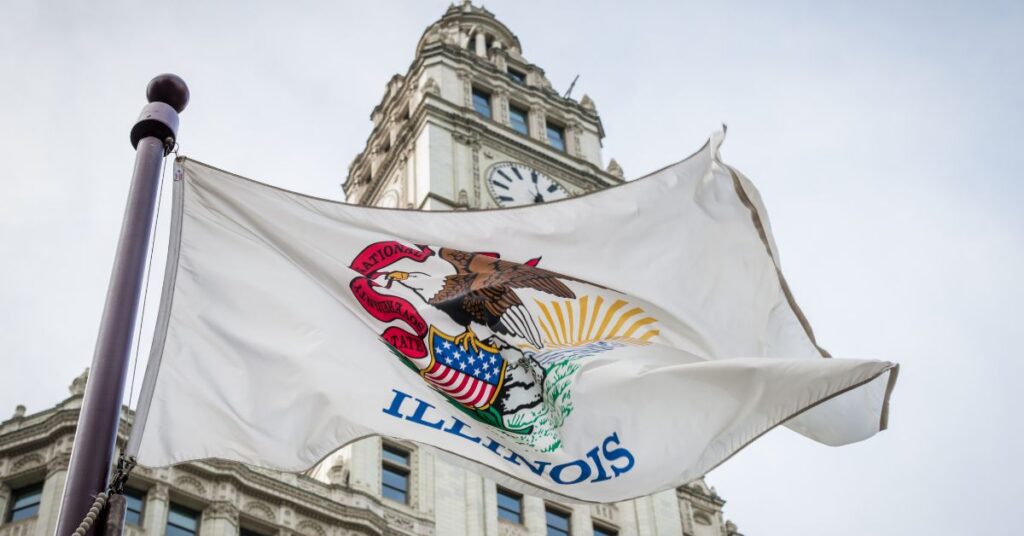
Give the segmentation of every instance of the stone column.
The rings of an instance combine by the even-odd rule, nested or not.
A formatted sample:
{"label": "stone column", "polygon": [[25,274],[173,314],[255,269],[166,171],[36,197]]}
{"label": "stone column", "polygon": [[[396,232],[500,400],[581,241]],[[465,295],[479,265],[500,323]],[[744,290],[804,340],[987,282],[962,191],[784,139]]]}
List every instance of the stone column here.
{"label": "stone column", "polygon": [[375,496],[379,496],[381,491],[381,439],[375,437],[361,440],[352,444],[352,454],[349,472],[350,484],[352,488],[367,492]]}
{"label": "stone column", "polygon": [[149,489],[146,495],[143,516],[143,524],[146,534],[153,535],[159,535],[164,534],[166,526],[169,507],[168,488],[166,484],[158,483]]}
{"label": "stone column", "polygon": [[489,479],[482,479],[483,504],[482,509],[484,518],[484,534],[487,536],[497,536],[499,528],[497,505],[497,487],[495,482]]}
{"label": "stone column", "polygon": [[566,152],[571,155],[576,157],[583,158],[581,143],[582,127],[579,123],[574,121],[565,126],[566,140]]}
{"label": "stone column", "polygon": [[434,498],[435,502],[435,526],[436,534],[450,536],[472,536],[468,531],[466,504],[466,470],[456,467],[438,458],[435,462]]}
{"label": "stone column", "polygon": [[[59,456],[46,464],[47,473],[44,481],[41,499],[40,509],[36,526],[36,533],[40,536],[49,536],[55,533],[61,502],[66,480],[69,457],[65,455],[57,455]],[[0,512],[6,513],[6,508]]]}
{"label": "stone column", "polygon": [[694,532],[694,522],[692,505],[688,500],[680,499],[679,502],[681,522],[684,533],[691,534]]}
{"label": "stone column", "polygon": [[652,502],[654,517],[654,524],[657,534],[682,534],[682,518],[678,498],[674,489],[670,489],[655,494],[650,497]]}
{"label": "stone column", "polygon": [[417,491],[417,498],[416,507],[418,511],[432,517],[435,511],[434,482],[435,456],[430,452],[423,449],[417,449],[415,454],[416,464],[415,473],[412,484]]}
{"label": "stone column", "polygon": [[510,126],[509,109],[509,95],[507,91],[503,89],[497,89],[494,94],[494,108],[493,113],[495,121],[503,125]]}
{"label": "stone column", "polygon": [[570,528],[570,533],[574,536],[593,536],[593,525],[590,513],[590,507],[585,505],[577,505],[572,507],[571,511]]}
{"label": "stone column", "polygon": [[486,40],[486,35],[482,32],[478,32],[475,36],[475,52],[477,56],[483,57],[487,57]]}
{"label": "stone column", "polygon": [[496,68],[500,71],[505,72],[507,69],[507,52],[503,49],[499,47],[493,47],[491,52]]}
{"label": "stone column", "polygon": [[537,497],[523,495],[523,523],[526,528],[528,533],[532,536],[542,536],[546,535],[546,528],[545,505],[544,500]]}
{"label": "stone column", "polygon": [[466,520],[467,534],[478,535],[485,534],[485,518],[484,497],[483,493],[484,489],[484,479],[479,475],[470,471],[465,471],[466,479],[465,490]]}
{"label": "stone column", "polygon": [[462,106],[472,109],[473,106],[472,101],[472,77],[468,71],[464,70],[458,70],[456,75],[459,83],[462,89],[463,99]]}
{"label": "stone column", "polygon": [[205,536],[237,536],[238,532],[238,510],[231,502],[225,501],[215,501],[203,510],[199,533]]}
{"label": "stone column", "polygon": [[8,511],[9,507],[9,503],[11,495],[11,488],[6,484],[0,481],[0,515],[5,515]]}
{"label": "stone column", "polygon": [[652,496],[646,496],[632,500],[635,513],[635,518],[637,530],[636,534],[639,536],[654,536],[658,534],[656,525],[653,501]]}
{"label": "stone column", "polygon": [[529,112],[529,120],[532,124],[530,130],[530,135],[534,138],[547,143],[546,116],[546,111],[541,105],[531,105]]}

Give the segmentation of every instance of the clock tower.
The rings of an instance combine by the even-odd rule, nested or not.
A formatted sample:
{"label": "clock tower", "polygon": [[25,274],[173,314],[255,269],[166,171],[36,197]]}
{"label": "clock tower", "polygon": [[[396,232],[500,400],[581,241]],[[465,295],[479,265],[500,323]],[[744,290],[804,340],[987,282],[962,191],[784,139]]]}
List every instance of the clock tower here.
{"label": "clock tower", "polygon": [[578,101],[560,95],[551,86],[542,69],[525,59],[519,39],[490,12],[467,1],[450,7],[440,19],[427,28],[417,44],[415,58],[405,75],[395,75],[387,84],[383,98],[370,115],[374,126],[364,150],[352,161],[343,188],[349,202],[383,207],[433,210],[486,209],[546,202],[599,189],[622,182],[622,170],[613,160],[603,168],[600,143],[605,133],[593,102],[586,94]]}

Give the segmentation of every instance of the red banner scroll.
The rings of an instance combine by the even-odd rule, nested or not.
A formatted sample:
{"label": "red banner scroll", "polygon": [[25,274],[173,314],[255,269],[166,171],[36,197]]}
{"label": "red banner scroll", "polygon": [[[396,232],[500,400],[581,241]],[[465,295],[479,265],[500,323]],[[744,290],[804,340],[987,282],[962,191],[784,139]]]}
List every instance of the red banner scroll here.
{"label": "red banner scroll", "polygon": [[423,340],[428,330],[427,323],[412,304],[402,297],[380,293],[376,289],[381,286],[372,279],[380,275],[381,270],[400,260],[410,259],[416,262],[423,262],[435,253],[427,246],[409,247],[395,241],[373,243],[357,255],[349,267],[363,275],[350,281],[350,288],[356,298],[367,312],[376,319],[384,323],[399,319],[410,327],[412,332],[397,326],[390,326],[380,334],[383,339],[409,358],[422,358],[428,354]]}
{"label": "red banner scroll", "polygon": [[411,259],[417,262],[422,262],[435,253],[427,246],[409,247],[395,241],[376,242],[368,246],[355,257],[350,267],[365,276],[371,276],[381,269],[403,259]]}

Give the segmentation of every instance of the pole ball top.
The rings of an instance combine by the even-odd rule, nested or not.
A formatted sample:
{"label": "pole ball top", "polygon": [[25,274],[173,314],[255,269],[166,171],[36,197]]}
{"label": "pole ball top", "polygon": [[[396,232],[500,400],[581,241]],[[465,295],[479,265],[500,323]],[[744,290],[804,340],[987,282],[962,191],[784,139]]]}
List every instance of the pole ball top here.
{"label": "pole ball top", "polygon": [[189,90],[184,80],[177,75],[166,73],[157,76],[151,80],[147,87],[146,95],[149,102],[162,102],[172,107],[175,111],[179,113],[183,111],[187,105],[189,100]]}

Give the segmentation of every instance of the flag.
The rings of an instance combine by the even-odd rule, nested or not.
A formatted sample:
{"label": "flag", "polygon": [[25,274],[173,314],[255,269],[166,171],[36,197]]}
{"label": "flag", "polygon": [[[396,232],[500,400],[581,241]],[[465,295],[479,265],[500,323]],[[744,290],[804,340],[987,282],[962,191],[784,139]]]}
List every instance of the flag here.
{"label": "flag", "polygon": [[747,178],[719,160],[719,133],[693,156],[635,181],[549,204],[496,210],[422,212],[349,205],[282,190],[184,158],[176,163],[170,252],[155,337],[129,448],[143,465],[157,466],[216,457],[286,471],[306,470],[339,447],[363,437],[380,435],[420,442],[489,474],[561,497],[608,503],[678,486],[706,473],[779,423],[824,444],[840,445],[865,439],[886,427],[887,405],[898,367],[886,361],[829,358],[818,346],[780,271],[775,245],[760,197]]}

